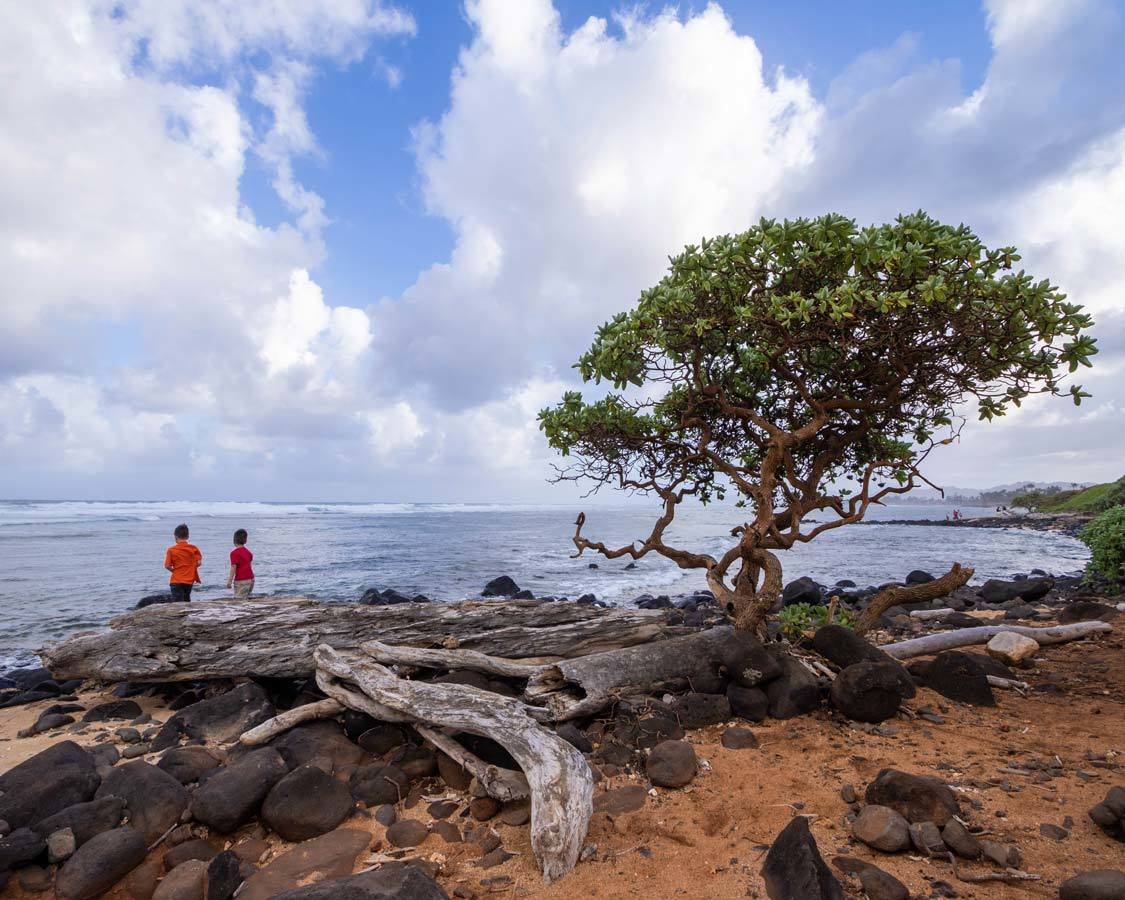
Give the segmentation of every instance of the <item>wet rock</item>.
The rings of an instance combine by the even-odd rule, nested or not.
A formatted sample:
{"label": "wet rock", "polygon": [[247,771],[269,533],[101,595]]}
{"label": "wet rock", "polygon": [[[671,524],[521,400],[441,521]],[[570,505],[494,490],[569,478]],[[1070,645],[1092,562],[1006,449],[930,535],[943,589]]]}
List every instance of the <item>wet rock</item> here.
{"label": "wet rock", "polygon": [[895,716],[903,699],[912,698],[916,692],[912,681],[906,670],[897,662],[875,662],[865,661],[848,666],[839,673],[833,682],[830,693],[833,706],[850,719],[861,722],[878,723]]}
{"label": "wet rock", "polygon": [[90,800],[97,790],[100,782],[94,757],[73,741],[63,741],[44,750],[21,763],[0,776],[0,818],[14,828],[30,825],[75,804]]}
{"label": "wet rock", "polygon": [[723,647],[720,661],[733,683],[744,688],[752,688],[769,681],[781,674],[781,667],[777,659],[766,650],[758,639],[751,635],[735,631]]}
{"label": "wet rock", "polygon": [[1024,660],[1030,658],[1040,650],[1040,645],[1032,638],[1012,632],[1002,632],[993,636],[986,646],[988,654],[1009,666],[1019,665]]}
{"label": "wet rock", "polygon": [[59,870],[56,880],[56,892],[59,900],[88,900],[99,896],[110,888],[119,880],[143,862],[146,854],[146,840],[141,832],[130,826],[123,826],[98,834],[82,845],[76,851]]}
{"label": "wet rock", "polygon": [[187,862],[192,861],[207,863],[217,855],[219,851],[208,841],[196,838],[187,841],[174,847],[165,853],[163,857],[165,868],[171,871]]}
{"label": "wet rock", "polygon": [[747,687],[732,682],[727,688],[726,695],[733,715],[748,721],[755,722],[763,721],[768,716],[769,701],[765,691],[758,687]]}
{"label": "wet rock", "polygon": [[131,720],[142,714],[142,709],[134,700],[115,700],[101,703],[89,709],[82,717],[82,722],[99,722],[118,719]]}
{"label": "wet rock", "polygon": [[852,823],[852,833],[857,839],[881,852],[892,853],[907,849],[911,843],[908,824],[904,817],[893,809],[875,804],[867,804]]}
{"label": "wet rock", "polygon": [[844,894],[840,884],[824,862],[805,818],[797,815],[776,838],[767,854],[761,871],[769,900],[844,900]]}
{"label": "wet rock", "polygon": [[721,743],[724,748],[734,750],[752,749],[758,747],[758,740],[754,734],[750,729],[738,727],[733,727],[725,730],[721,738]]}
{"label": "wet rock", "polygon": [[376,756],[381,756],[406,743],[406,736],[402,729],[397,726],[389,724],[378,724],[363,732],[357,740],[358,745],[364,750]]}
{"label": "wet rock", "polygon": [[25,827],[15,829],[0,840],[0,872],[31,862],[43,852],[46,846],[44,838],[30,829]]}
{"label": "wet rock", "polygon": [[820,604],[822,600],[820,589],[816,582],[806,576],[804,576],[788,583],[783,590],[781,599],[783,607],[801,603]]}
{"label": "wet rock", "polygon": [[730,719],[732,714],[730,703],[725,695],[690,692],[676,698],[672,706],[673,713],[684,728],[700,728],[721,723]]}
{"label": "wet rock", "polygon": [[230,850],[218,854],[208,863],[205,875],[204,897],[208,900],[231,900],[244,880],[243,869],[244,863]]}
{"label": "wet rock", "polygon": [[163,750],[176,745],[181,738],[218,743],[234,741],[243,733],[273,717],[277,713],[263,688],[256,683],[248,682],[222,694],[192,704],[181,709],[168,720],[153,743],[153,750]]}
{"label": "wet rock", "polygon": [[143,597],[135,604],[134,609],[141,609],[151,605],[175,602],[170,592],[147,595]]}
{"label": "wet rock", "polygon": [[355,800],[346,786],[313,765],[302,765],[283,777],[271,788],[262,805],[261,816],[265,824],[287,841],[297,842],[321,835],[333,830],[349,816],[354,808]]}
{"label": "wet rock", "polygon": [[206,774],[221,766],[221,761],[217,755],[207,748],[194,746],[172,748],[166,751],[158,762],[157,767],[166,772],[182,784],[187,785],[200,781]]}
{"label": "wet rock", "polygon": [[1083,872],[1063,882],[1059,889],[1059,900],[1121,900],[1125,895],[1125,871],[1104,869]]}
{"label": "wet rock", "polygon": [[873,865],[868,865],[859,872],[859,880],[868,900],[909,900],[909,891],[904,884],[892,875]]}
{"label": "wet rock", "polygon": [[695,752],[691,745],[683,741],[665,741],[653,748],[646,761],[646,772],[650,780],[658,786],[669,788],[679,788],[688,784],[694,779],[697,769],[697,761]]}
{"label": "wet rock", "polygon": [[919,852],[929,856],[943,856],[947,851],[939,829],[934,823],[928,821],[913,824],[909,826],[910,841]]}
{"label": "wet rock", "polygon": [[69,829],[75,837],[76,845],[79,846],[98,834],[118,826],[123,818],[125,809],[125,800],[119,797],[106,797],[97,800],[76,804],[34,824],[33,829],[39,835],[44,837],[63,829]]}
{"label": "wet rock", "polygon": [[913,570],[906,576],[905,583],[908,585],[915,585],[928,583],[934,581],[935,577],[931,574],[922,570]]}
{"label": "wet rock", "polygon": [[996,703],[985,672],[973,655],[958,651],[943,651],[924,669],[926,686],[950,699],[976,706],[994,707]]}
{"label": "wet rock", "polygon": [[152,900],[203,900],[208,863],[200,859],[193,859],[184,862],[169,871],[159,884],[152,896]]}
{"label": "wet rock", "polygon": [[867,803],[890,807],[911,823],[930,821],[942,828],[959,811],[953,793],[945,783],[936,778],[911,774],[888,768],[880,771],[875,779],[866,787],[865,798]]}
{"label": "wet rock", "polygon": [[820,694],[817,679],[799,663],[787,654],[780,654],[781,674],[767,684],[766,689],[769,716],[776,719],[787,719],[810,712],[818,708],[820,703]]}
{"label": "wet rock", "polygon": [[220,833],[226,834],[232,832],[255,815],[269,791],[288,771],[285,762],[275,749],[266,747],[249,753],[209,777],[196,791],[191,806],[193,817]]}
{"label": "wet rock", "polygon": [[392,824],[386,831],[386,839],[392,846],[404,848],[417,846],[425,841],[429,834],[429,830],[424,823],[411,819],[403,819]]}
{"label": "wet rock", "polygon": [[358,767],[349,778],[349,788],[354,798],[368,806],[397,803],[405,796],[409,786],[409,780],[405,773],[396,767],[373,764]]}
{"label": "wet rock", "polygon": [[391,863],[373,871],[305,886],[276,895],[275,900],[448,900],[448,895],[432,877],[416,866]]}
{"label": "wet rock", "polygon": [[956,819],[950,819],[941,830],[941,835],[943,843],[958,856],[967,859],[978,859],[981,855],[981,848],[977,839]]}
{"label": "wet rock", "polygon": [[481,597],[503,597],[510,598],[519,592],[520,588],[512,578],[506,575],[503,575],[491,580],[484,588],[481,593]]}
{"label": "wet rock", "polygon": [[97,791],[96,798],[119,797],[125,801],[126,809],[132,827],[139,832],[147,843],[153,842],[176,823],[190,802],[187,790],[168,773],[143,761],[134,761],[112,769]]}
{"label": "wet rock", "polygon": [[1088,814],[1092,821],[1110,837],[1119,841],[1125,841],[1125,787],[1121,786],[1112,787],[1103,800],[1089,810]]}

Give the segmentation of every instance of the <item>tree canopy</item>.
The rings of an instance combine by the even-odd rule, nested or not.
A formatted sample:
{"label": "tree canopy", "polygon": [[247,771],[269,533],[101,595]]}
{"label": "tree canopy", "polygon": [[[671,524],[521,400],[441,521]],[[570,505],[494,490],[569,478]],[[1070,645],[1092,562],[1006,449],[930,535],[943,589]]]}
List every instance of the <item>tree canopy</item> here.
{"label": "tree canopy", "polygon": [[[685,567],[705,568],[713,590],[752,603],[756,625],[767,594],[779,588],[780,568],[772,553],[863,517],[870,504],[925,480],[918,466],[937,443],[949,443],[959,431],[959,409],[972,402],[980,419],[993,420],[1034,394],[1069,395],[1077,405],[1086,395],[1077,384],[1064,390],[1062,380],[1096,354],[1090,317],[1053,285],[1014,268],[1020,257],[1013,247],[987,248],[966,225],[946,226],[920,211],[883,225],[862,228],[840,214],[788,221],[762,220],[746,232],[705,240],[672,258],[668,274],[631,309],[603,324],[576,366],[585,382],[610,382],[614,390],[594,401],[572,391],[538,417],[549,444],[571,460],[559,477],[657,494],[665,506],[650,538],[613,550],[576,534],[577,550],[592,549],[609,556],[663,554]],[[668,547],[662,537],[683,498],[722,499],[731,490],[752,514],[731,533],[738,541],[722,559]],[[802,519],[817,509],[835,514],[804,532]]]}

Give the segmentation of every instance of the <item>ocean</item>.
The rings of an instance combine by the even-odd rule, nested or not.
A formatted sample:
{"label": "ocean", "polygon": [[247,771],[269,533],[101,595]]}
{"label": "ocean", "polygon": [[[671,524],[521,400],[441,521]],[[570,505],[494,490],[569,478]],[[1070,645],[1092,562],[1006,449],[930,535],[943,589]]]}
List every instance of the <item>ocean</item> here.
{"label": "ocean", "polygon": [[[163,557],[176,525],[185,521],[205,557],[195,598],[224,598],[232,531],[246,527],[254,557],[257,595],[299,595],[335,601],[355,601],[367,587],[388,588],[445,601],[477,596],[490,579],[505,573],[539,596],[579,596],[588,592],[611,604],[629,605],[640,594],[684,594],[706,586],[701,572],[681,570],[667,560],[648,555],[627,571],[628,558],[609,561],[592,554],[571,559],[574,522],[580,505],[202,502],[0,502],[0,670],[35,663],[35,648],[79,631],[101,628],[113,616],[132,608],[140,597],[168,589]],[[976,567],[975,582],[1039,568],[1057,575],[1079,572],[1089,553],[1078,540],[1061,534],[1011,529],[961,529],[886,524],[845,526],[782,555],[786,581],[805,575],[827,584],[849,577],[863,587],[901,578],[918,567],[940,575],[954,560]],[[683,507],[668,534],[667,543],[718,554],[729,545],[729,530],[745,516],[731,506]],[[586,536],[614,546],[649,534],[657,506],[632,501],[629,505],[587,505]],[[875,509],[868,519],[944,519],[952,510],[946,506],[898,505]],[[989,508],[961,508],[965,517],[993,514]]]}

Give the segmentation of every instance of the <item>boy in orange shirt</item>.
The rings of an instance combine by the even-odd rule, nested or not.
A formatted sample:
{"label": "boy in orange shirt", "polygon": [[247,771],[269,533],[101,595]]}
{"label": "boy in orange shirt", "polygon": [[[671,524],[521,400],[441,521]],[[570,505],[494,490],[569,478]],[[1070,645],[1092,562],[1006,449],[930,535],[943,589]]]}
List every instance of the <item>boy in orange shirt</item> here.
{"label": "boy in orange shirt", "polygon": [[189,602],[193,585],[200,582],[198,568],[203,558],[199,548],[188,542],[189,530],[187,524],[180,524],[174,530],[175,544],[166,551],[164,566],[171,574],[170,587],[173,602]]}

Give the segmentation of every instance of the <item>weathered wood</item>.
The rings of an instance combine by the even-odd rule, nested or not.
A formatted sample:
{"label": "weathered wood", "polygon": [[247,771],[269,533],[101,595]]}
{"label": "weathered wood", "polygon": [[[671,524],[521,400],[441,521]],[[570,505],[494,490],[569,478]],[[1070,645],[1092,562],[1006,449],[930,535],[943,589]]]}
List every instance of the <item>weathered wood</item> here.
{"label": "weathered wood", "polygon": [[355,688],[372,700],[376,706],[420,722],[487,737],[498,742],[516,759],[528,781],[531,794],[531,846],[547,882],[561,878],[575,866],[592,814],[593,776],[582,754],[566,741],[537,724],[518,701],[465,685],[404,680],[360,652],[341,652],[323,644],[315,650],[318,683],[324,692],[346,704],[351,704]]}
{"label": "weathered wood", "polygon": [[344,711],[345,707],[336,700],[330,698],[290,709],[243,733],[238,742],[248,746],[256,746],[266,743],[282,733],[308,721],[334,717]]}
{"label": "weathered wood", "polygon": [[1033,638],[1041,645],[1063,643],[1114,630],[1108,622],[1092,621],[1038,628],[1012,625],[979,626],[938,633],[891,644],[882,645],[878,648],[896,659],[906,659],[940,652],[961,647],[985,643],[998,633],[1009,631]]}
{"label": "weathered wood", "polygon": [[567,602],[517,601],[472,601],[384,606],[318,602],[301,598],[273,599],[152,605],[112,619],[106,632],[76,636],[40,650],[45,665],[58,678],[85,678],[103,681],[175,681],[248,676],[306,677],[314,673],[313,650],[322,642],[346,651],[372,639],[392,644],[455,647],[499,656],[556,657],[579,656],[684,633],[686,629],[667,625],[667,610],[607,609]]}
{"label": "weathered wood", "polygon": [[886,610],[896,605],[931,601],[946,596],[967,583],[974,573],[974,568],[962,568],[961,563],[954,563],[948,572],[934,580],[923,584],[900,586],[895,585],[885,589],[872,598],[855,623],[854,629],[857,634],[863,635],[870,630]]}

